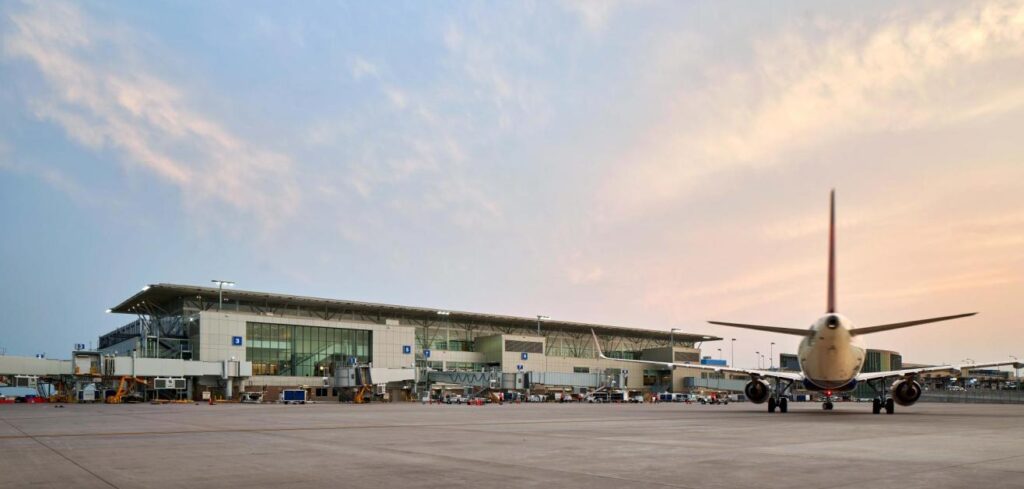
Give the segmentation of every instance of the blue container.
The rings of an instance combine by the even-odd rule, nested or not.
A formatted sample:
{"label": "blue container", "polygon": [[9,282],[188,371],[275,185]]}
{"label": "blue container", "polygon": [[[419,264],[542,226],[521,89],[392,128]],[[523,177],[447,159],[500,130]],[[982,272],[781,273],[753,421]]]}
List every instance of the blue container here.
{"label": "blue container", "polygon": [[306,390],[284,390],[282,393],[284,402],[306,402]]}

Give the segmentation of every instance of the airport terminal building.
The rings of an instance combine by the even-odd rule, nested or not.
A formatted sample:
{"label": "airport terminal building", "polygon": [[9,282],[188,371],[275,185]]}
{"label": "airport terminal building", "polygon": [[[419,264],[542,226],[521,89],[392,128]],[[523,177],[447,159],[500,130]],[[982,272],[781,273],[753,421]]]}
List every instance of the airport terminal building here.
{"label": "airport terminal building", "polygon": [[[315,397],[333,397],[355,367],[368,367],[374,384],[394,392],[422,392],[438,385],[517,390],[580,392],[611,388],[640,391],[685,391],[701,373],[693,369],[651,370],[640,365],[597,358],[591,331],[595,332],[607,357],[685,362],[700,362],[700,343],[722,339],[705,335],[553,320],[542,317],[520,317],[299,296],[191,285],[153,284],[111,308],[108,312],[135,316],[129,323],[101,336],[93,363],[114,362],[118,374],[140,375],[140,370],[158,375],[182,374],[188,381],[189,396],[196,397],[204,390],[231,397],[242,391],[316,386]],[[91,352],[75,352],[77,357]]]}

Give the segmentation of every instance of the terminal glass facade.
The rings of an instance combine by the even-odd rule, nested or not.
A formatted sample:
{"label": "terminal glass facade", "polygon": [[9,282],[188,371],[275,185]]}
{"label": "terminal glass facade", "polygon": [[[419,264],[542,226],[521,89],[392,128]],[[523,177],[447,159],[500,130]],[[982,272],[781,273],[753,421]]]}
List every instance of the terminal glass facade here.
{"label": "terminal glass facade", "polygon": [[348,329],[248,322],[246,326],[247,347],[246,351],[247,359],[252,363],[253,375],[304,376],[314,376],[333,375],[332,366],[344,363],[350,357],[356,357],[358,363],[364,364],[372,361],[372,331]]}

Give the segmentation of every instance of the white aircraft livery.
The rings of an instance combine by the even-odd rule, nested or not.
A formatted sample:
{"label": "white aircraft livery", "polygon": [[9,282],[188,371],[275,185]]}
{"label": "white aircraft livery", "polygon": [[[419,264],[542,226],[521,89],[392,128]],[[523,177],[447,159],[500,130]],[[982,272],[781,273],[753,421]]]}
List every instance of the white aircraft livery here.
{"label": "white aircraft livery", "polygon": [[[862,373],[866,352],[861,339],[863,335],[976,315],[970,313],[856,328],[851,321],[837,312],[835,280],[835,193],[833,189],[830,199],[829,253],[827,305],[826,314],[818,319],[807,329],[712,321],[712,324],[792,335],[803,337],[797,350],[800,372],[784,372],[772,370],[754,370],[699,364],[620,359],[615,361],[657,365],[667,369],[681,367],[749,375],[751,380],[745,387],[744,391],[748,399],[757,404],[768,402],[768,412],[788,412],[787,391],[797,382],[808,390],[824,392],[823,410],[833,409],[832,397],[835,392],[851,391],[859,383],[864,382],[877,394],[872,403],[873,414],[878,414],[883,410],[892,415],[896,404],[909,407],[920,398],[923,389],[914,377],[927,372],[950,371],[1012,365],[1019,369],[1022,365],[1018,362],[1001,362],[938,366],[880,372]],[[601,350],[597,336],[592,332],[599,356],[608,359]],[[887,389],[885,383],[890,380],[894,380]],[[768,379],[775,380],[774,389]]]}

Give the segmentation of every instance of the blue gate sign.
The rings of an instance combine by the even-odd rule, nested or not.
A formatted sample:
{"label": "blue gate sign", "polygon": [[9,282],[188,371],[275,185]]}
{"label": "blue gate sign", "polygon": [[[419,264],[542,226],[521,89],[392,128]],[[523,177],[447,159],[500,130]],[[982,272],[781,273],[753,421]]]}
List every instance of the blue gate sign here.
{"label": "blue gate sign", "polygon": [[411,346],[409,345],[403,345],[402,349],[402,353],[405,354],[411,354]]}
{"label": "blue gate sign", "polygon": [[524,352],[522,353],[521,354],[521,359],[524,360],[528,360],[528,353]]}
{"label": "blue gate sign", "polygon": [[241,336],[233,336],[232,339],[232,345],[235,346],[242,346],[243,344],[243,337]]}
{"label": "blue gate sign", "polygon": [[522,364],[518,364],[517,366],[517,370],[521,370],[520,371],[524,369],[524,366]]}
{"label": "blue gate sign", "polygon": [[424,357],[426,358],[430,358],[431,352],[431,350],[429,349],[424,349],[423,352]]}

